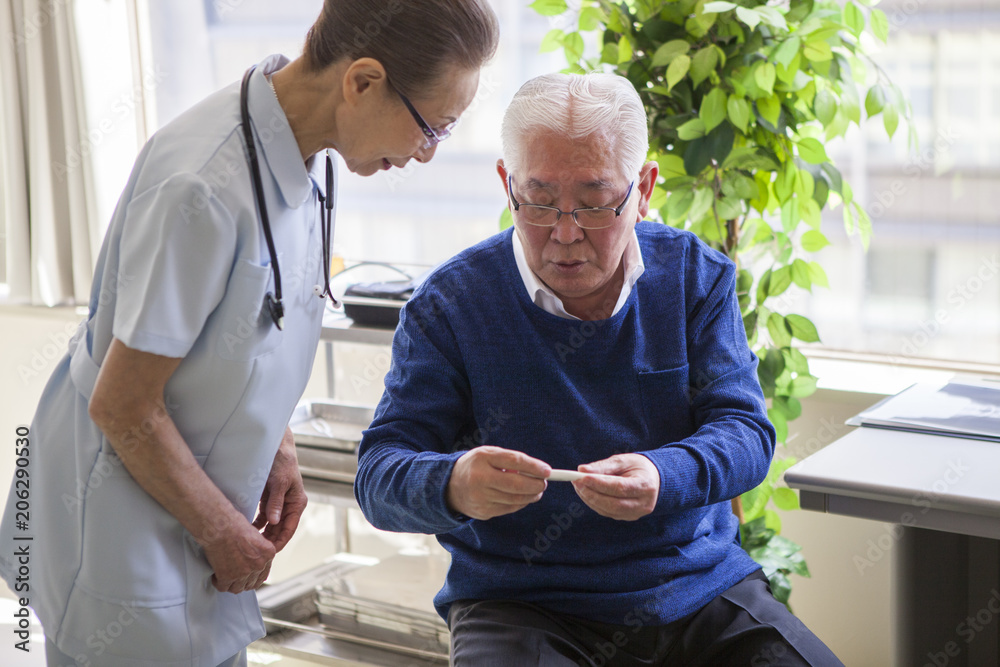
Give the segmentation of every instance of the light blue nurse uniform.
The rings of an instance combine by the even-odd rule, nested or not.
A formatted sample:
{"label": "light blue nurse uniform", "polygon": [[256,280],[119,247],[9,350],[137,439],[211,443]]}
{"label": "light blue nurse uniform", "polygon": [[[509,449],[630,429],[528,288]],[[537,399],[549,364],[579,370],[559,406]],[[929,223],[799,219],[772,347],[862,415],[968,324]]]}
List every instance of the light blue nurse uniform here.
{"label": "light blue nurse uniform", "polygon": [[319,196],[325,184],[324,159],[304,163],[283,111],[264,75],[285,66],[288,58],[273,56],[260,63],[250,82],[248,100],[258,144],[264,190],[282,276],[285,310],[284,331],[278,331],[263,305],[266,292],[274,290],[269,256],[254,202],[240,122],[238,83],[213,95],[158,132],[142,150],[113,217],[98,262],[88,315],[46,386],[30,430],[30,518],[27,529],[17,527],[13,485],[0,529],[0,574],[15,591],[20,564],[14,556],[17,547],[30,546],[28,591],[24,593],[56,647],[82,664],[118,666],[216,666],[266,634],[254,592],[220,593],[211,584],[212,569],[189,533],[133,480],[88,414],[88,400],[113,336],[137,350],[184,359],[165,387],[165,410],[136,428],[135,436],[168,413],[206,473],[248,520],[253,517],[286,425],[307,383],[318,346],[324,302],[312,292],[323,276]]}

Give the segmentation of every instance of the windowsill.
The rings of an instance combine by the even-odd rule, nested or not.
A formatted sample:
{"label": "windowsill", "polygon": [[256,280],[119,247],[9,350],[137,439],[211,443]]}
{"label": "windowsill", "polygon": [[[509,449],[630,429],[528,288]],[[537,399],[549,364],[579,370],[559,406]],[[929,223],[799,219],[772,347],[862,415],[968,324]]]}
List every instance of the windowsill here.
{"label": "windowsill", "polygon": [[901,359],[883,355],[848,352],[830,349],[801,347],[809,361],[811,374],[818,378],[818,388],[836,391],[882,395],[893,395],[917,382],[928,382],[943,381],[957,374],[1000,377],[1000,366],[954,361],[909,358]]}

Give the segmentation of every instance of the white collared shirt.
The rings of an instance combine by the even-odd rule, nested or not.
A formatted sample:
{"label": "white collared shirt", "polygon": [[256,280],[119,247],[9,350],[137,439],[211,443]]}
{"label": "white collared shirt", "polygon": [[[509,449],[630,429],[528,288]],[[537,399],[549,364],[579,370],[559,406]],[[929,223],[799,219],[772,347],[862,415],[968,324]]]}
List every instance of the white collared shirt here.
{"label": "white collared shirt", "polygon": [[[529,298],[533,303],[549,313],[567,319],[581,319],[567,312],[562,301],[529,267],[524,249],[516,230],[514,230],[512,242],[515,259],[518,269]],[[644,271],[644,264],[636,234],[634,229],[623,253],[624,271],[624,279],[621,292],[611,316],[617,314],[624,305],[637,281]]]}

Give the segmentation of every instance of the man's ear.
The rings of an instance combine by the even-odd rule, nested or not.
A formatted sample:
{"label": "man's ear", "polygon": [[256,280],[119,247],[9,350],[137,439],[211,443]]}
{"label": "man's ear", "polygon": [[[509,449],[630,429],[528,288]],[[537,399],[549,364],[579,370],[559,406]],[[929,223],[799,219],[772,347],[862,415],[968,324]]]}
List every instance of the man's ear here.
{"label": "man's ear", "polygon": [[645,164],[640,171],[636,187],[639,189],[640,197],[638,210],[639,216],[639,220],[645,219],[649,212],[649,204],[658,176],[658,163],[654,161],[650,161]]}
{"label": "man's ear", "polygon": [[504,161],[503,159],[499,159],[496,166],[497,172],[500,177],[502,181],[505,192],[508,196],[508,202],[510,199],[508,189],[508,173],[505,167]]}
{"label": "man's ear", "polygon": [[342,79],[342,91],[345,101],[356,106],[365,95],[369,95],[387,84],[387,77],[383,65],[377,60],[365,57],[354,61],[347,67]]}

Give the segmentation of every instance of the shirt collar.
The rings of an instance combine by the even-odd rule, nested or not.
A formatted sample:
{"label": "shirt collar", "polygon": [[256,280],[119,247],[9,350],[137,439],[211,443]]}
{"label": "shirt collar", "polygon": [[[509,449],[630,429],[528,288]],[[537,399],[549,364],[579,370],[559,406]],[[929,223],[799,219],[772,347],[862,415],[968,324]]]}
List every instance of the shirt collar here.
{"label": "shirt collar", "polygon": [[[276,72],[291,61],[281,54],[270,56],[259,63],[251,77],[248,93],[248,101],[259,147],[286,204],[292,208],[298,208],[309,200],[313,192],[313,187],[319,187],[321,193],[325,188],[324,177],[312,180],[286,116],[265,76]],[[309,168],[314,171],[317,162],[323,163],[314,156]],[[322,173],[321,163],[317,172]]]}
{"label": "shirt collar", "polygon": [[[524,249],[515,228],[512,232],[512,242],[516,265],[529,298],[533,303],[551,314],[568,319],[580,319],[567,312],[561,300],[529,267]],[[621,292],[612,315],[616,314],[620,311],[645,268],[636,232],[634,228],[623,254],[625,277]]]}

